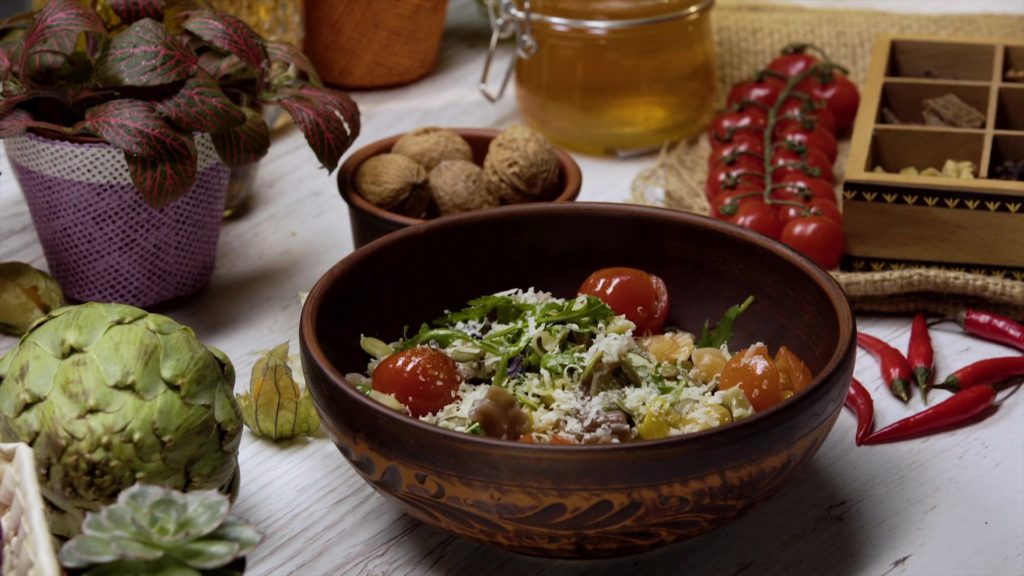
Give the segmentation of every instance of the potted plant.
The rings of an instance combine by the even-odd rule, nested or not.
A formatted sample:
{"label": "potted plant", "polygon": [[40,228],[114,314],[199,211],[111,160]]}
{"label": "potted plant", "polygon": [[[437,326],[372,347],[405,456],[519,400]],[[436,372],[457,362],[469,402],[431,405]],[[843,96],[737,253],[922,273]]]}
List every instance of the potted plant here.
{"label": "potted plant", "polygon": [[50,268],[70,299],[116,301],[143,306],[189,294],[206,285],[212,273],[229,169],[257,162],[270,148],[270,131],[259,110],[265,105],[278,105],[289,113],[322,164],[331,172],[359,132],[358,108],[346,94],[323,87],[312,65],[299,50],[287,44],[265,41],[239,18],[208,8],[198,0],[109,0],[93,10],[73,0],[51,0],[42,10],[0,21],[0,134],[27,201]]}

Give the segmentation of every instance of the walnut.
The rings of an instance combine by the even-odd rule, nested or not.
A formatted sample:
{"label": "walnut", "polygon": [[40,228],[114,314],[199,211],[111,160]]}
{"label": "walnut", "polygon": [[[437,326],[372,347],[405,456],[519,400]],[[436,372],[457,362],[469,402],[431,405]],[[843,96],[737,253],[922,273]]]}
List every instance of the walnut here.
{"label": "walnut", "polygon": [[500,198],[502,203],[509,204],[540,200],[554,190],[558,183],[559,162],[550,143],[538,132],[526,126],[516,125],[505,130],[491,142],[484,162],[483,177],[485,186]]}
{"label": "walnut", "polygon": [[481,168],[471,162],[460,160],[445,160],[440,163],[429,173],[428,183],[441,215],[445,215],[498,206],[499,202],[497,196],[483,185]]}
{"label": "walnut", "polygon": [[426,182],[427,174],[424,168],[406,156],[385,153],[367,159],[359,168],[355,177],[356,191],[373,204],[384,209],[392,209],[413,196]]}
{"label": "walnut", "polygon": [[437,166],[442,160],[458,160],[473,161],[472,151],[469,145],[461,136],[450,130],[437,127],[422,127],[409,132],[401,136],[393,146],[391,152],[411,158],[425,168],[428,172]]}

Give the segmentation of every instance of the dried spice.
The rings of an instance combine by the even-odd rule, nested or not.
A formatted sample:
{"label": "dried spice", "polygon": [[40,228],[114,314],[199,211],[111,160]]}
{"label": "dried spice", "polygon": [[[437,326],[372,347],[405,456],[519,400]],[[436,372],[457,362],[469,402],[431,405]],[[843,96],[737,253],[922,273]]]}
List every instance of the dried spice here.
{"label": "dried spice", "polygon": [[311,397],[307,391],[301,389],[294,379],[292,370],[288,363],[288,343],[286,342],[269,351],[259,358],[253,368],[248,393],[235,395],[241,407],[244,424],[257,435],[275,441],[291,439],[298,436],[312,434],[320,427],[320,419],[313,406]]}
{"label": "dried spice", "polygon": [[921,102],[923,107],[922,114],[926,125],[945,126],[967,128],[979,128],[985,125],[986,116],[978,110],[965,102],[954,94],[950,93],[934,98],[925,99]]}
{"label": "dried spice", "polygon": [[52,310],[61,306],[63,302],[63,295],[60,287],[54,279],[47,274],[21,262],[0,262],[0,332],[15,335],[22,335],[33,322],[44,316]]}
{"label": "dried spice", "polygon": [[1020,160],[1018,161],[1005,161],[1002,165],[995,167],[994,173],[995,179],[1015,181],[1024,181],[1024,160]]}

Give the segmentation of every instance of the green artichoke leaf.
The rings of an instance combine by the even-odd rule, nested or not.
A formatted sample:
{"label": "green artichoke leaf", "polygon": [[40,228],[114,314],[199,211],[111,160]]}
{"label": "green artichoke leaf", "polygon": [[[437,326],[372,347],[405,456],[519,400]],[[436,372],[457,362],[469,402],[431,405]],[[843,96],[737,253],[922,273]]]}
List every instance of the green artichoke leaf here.
{"label": "green artichoke leaf", "polygon": [[108,330],[103,339],[95,343],[89,350],[91,356],[104,359],[115,358],[124,350],[134,350],[133,355],[124,358],[119,362],[102,362],[100,367],[103,371],[104,379],[108,386],[133,390],[145,400],[151,400],[167,388],[160,374],[161,354],[161,344],[157,335],[147,330],[138,330],[136,326],[128,325],[115,325]]}
{"label": "green artichoke leaf", "polygon": [[188,403],[213,406],[215,388],[203,384],[212,379],[219,379],[223,374],[221,365],[216,357],[188,331],[181,330],[161,335],[160,339],[162,347],[161,377],[168,385],[178,388],[183,400]]}
{"label": "green artichoke leaf", "polygon": [[33,323],[63,304],[63,295],[60,287],[56,281],[46,273],[20,262],[0,262],[0,332],[16,335],[24,334]]}
{"label": "green artichoke leaf", "polygon": [[[0,415],[6,418],[18,418],[26,407],[41,401],[49,395],[54,385],[56,373],[62,362],[34,342],[28,341],[9,351],[4,357],[6,368],[0,375],[0,383],[7,387],[4,394],[0,395]],[[16,439],[5,439],[9,441],[19,441]]]}
{"label": "green artichoke leaf", "polygon": [[237,395],[245,425],[257,435],[275,441],[292,439],[298,436],[311,434],[319,428],[320,422],[308,392],[299,387],[293,376],[293,372],[288,363],[288,341],[269,351],[259,358],[253,368],[248,392]]}

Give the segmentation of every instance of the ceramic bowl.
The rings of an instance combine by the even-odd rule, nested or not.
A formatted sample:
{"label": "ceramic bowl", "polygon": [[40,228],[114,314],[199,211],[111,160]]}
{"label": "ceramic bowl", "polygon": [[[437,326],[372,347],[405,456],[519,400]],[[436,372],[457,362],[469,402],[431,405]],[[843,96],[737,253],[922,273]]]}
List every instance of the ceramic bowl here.
{"label": "ceramic bowl", "polygon": [[[392,234],[357,250],[330,269],[309,293],[300,320],[301,355],[307,383],[325,425],[342,454],[372,487],[417,519],[458,535],[530,555],[591,558],[636,553],[700,534],[731,521],[778,491],[819,448],[837,418],[852,375],[855,347],[853,315],[843,292],[825,271],[778,242],[722,222],[676,211],[620,204],[570,203],[514,206],[444,218]],[[564,446],[515,443],[456,433],[396,413],[368,398],[345,381],[344,373],[365,371],[368,358],[358,345],[362,334],[394,341],[406,326],[415,327],[476,297],[515,287],[536,287],[569,298],[593,270],[608,266],[632,266],[660,275],[668,286],[671,304],[669,324],[693,331],[752,293],[757,298],[734,328],[733,349],[762,340],[773,349],[783,343],[803,358],[816,376],[813,384],[783,404],[725,427],[680,437],[615,445]]]}
{"label": "ceramic bowl", "polygon": [[[357,248],[384,235],[409,226],[419,224],[433,219],[411,217],[375,206],[360,195],[355,188],[355,175],[362,164],[370,157],[390,152],[393,145],[403,134],[399,134],[364,145],[345,160],[338,175],[338,185],[341,196],[347,204],[354,244]],[[554,147],[560,165],[559,184],[554,195],[543,198],[542,202],[564,203],[575,201],[580,191],[582,178],[579,166],[569,154],[560,148]],[[494,129],[449,128],[465,139],[471,147],[474,163],[482,165],[490,143],[501,131]]]}

